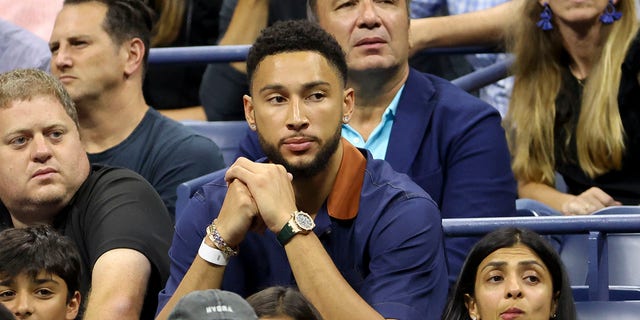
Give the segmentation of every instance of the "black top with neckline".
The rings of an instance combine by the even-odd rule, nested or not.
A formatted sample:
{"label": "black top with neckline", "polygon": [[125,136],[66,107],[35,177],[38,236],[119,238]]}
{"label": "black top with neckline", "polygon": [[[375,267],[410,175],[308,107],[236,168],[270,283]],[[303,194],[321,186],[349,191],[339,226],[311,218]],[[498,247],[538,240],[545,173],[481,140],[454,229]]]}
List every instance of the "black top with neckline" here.
{"label": "black top with neckline", "polygon": [[[618,96],[619,110],[625,132],[625,143],[626,149],[623,159],[623,164],[621,170],[614,170],[592,179],[584,173],[577,162],[577,151],[575,139],[575,129],[577,124],[583,90],[581,83],[572,74],[567,63],[562,74],[562,84],[556,100],[556,114],[554,130],[554,136],[556,169],[563,177],[567,185],[569,194],[579,194],[594,186],[600,188],[616,200],[628,205],[640,205],[640,88],[638,76],[640,69],[640,31],[632,43],[622,66],[622,74]],[[566,142],[570,134],[570,139]]]}

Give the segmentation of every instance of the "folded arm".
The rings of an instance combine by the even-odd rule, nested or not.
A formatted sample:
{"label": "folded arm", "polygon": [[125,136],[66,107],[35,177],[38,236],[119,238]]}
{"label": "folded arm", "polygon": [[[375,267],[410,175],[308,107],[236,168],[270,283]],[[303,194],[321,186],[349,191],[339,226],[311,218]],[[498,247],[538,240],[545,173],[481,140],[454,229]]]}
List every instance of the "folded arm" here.
{"label": "folded arm", "polygon": [[147,286],[151,272],[151,264],[142,253],[131,249],[113,249],[100,256],[93,267],[90,291],[85,315],[85,319],[139,319],[143,304]]}
{"label": "folded arm", "polygon": [[[326,319],[383,319],[380,315],[363,299],[351,287],[343,277],[315,234],[312,232],[304,236],[298,235],[293,237],[285,247],[288,259],[300,290],[320,312]],[[254,163],[246,159],[240,158],[227,172],[226,177],[227,181],[239,180],[246,186],[255,202],[262,221],[274,234],[278,234],[289,219],[292,212],[296,211],[296,197],[294,193],[290,174],[280,165]]]}
{"label": "folded arm", "polygon": [[[200,290],[221,288],[224,272],[226,267],[208,262],[203,259],[196,253],[184,276],[180,276],[180,265],[184,265],[186,261],[172,261],[171,277],[160,297],[160,305],[164,302],[166,295],[171,295],[167,302],[158,314],[157,319],[166,319],[177,303],[183,296],[195,290]],[[255,205],[246,187],[239,180],[230,183],[216,222],[216,227],[222,237],[230,246],[235,247],[242,241],[251,227],[257,212]],[[194,224],[200,224],[199,229],[204,230],[211,221],[202,222],[203,217],[195,217],[196,221],[183,222],[179,220],[170,255],[175,250],[180,251],[175,256],[188,256],[185,251],[195,251],[199,250],[193,247],[193,239],[198,238],[204,240],[204,244],[216,250],[217,247],[208,236],[199,236],[192,233],[183,235],[191,239],[182,239],[183,228],[190,228]],[[198,201],[189,203],[197,206]],[[177,288],[175,283],[179,281]]]}

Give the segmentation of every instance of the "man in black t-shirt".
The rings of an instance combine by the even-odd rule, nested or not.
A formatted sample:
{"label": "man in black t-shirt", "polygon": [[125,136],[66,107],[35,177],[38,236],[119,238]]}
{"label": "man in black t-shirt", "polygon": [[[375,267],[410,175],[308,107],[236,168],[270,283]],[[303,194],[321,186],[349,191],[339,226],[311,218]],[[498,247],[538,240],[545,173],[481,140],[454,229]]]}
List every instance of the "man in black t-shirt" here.
{"label": "man in black t-shirt", "polygon": [[87,319],[152,319],[156,308],[156,296],[168,276],[168,250],[172,232],[171,219],[161,199],[148,182],[131,170],[91,166],[80,140],[77,113],[71,99],[60,83],[46,73],[36,70],[18,70],[0,75],[0,179],[0,230],[13,227],[18,228],[40,224],[48,224],[73,240],[80,250],[83,269],[80,288],[83,297],[88,297],[85,314]]}

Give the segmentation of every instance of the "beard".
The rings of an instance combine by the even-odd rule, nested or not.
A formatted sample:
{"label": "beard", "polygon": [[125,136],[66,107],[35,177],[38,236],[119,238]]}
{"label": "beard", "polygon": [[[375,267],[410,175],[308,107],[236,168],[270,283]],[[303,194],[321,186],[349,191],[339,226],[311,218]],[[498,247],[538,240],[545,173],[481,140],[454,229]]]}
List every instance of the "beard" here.
{"label": "beard", "polygon": [[281,143],[274,145],[267,142],[258,130],[258,136],[260,144],[267,158],[273,163],[283,165],[288,172],[292,174],[294,178],[310,178],[315,176],[324,170],[329,165],[329,160],[335,153],[339,145],[341,137],[341,125],[338,125],[333,135],[324,143],[315,138],[314,140],[318,141],[321,147],[315,157],[310,162],[297,164],[287,161],[279,150],[279,146]]}

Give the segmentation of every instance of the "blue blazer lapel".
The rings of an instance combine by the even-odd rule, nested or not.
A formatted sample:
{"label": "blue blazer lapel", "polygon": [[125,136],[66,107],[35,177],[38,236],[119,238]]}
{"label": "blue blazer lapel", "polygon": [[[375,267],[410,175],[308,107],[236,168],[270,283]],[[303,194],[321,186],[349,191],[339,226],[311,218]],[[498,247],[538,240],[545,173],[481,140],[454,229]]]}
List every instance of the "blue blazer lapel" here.
{"label": "blue blazer lapel", "polygon": [[435,104],[434,100],[436,92],[432,82],[417,70],[411,69],[401,96],[399,102],[393,126],[391,130],[390,139],[385,158],[397,172],[409,173],[411,167],[426,138],[426,133],[431,126],[431,117],[434,110]]}

